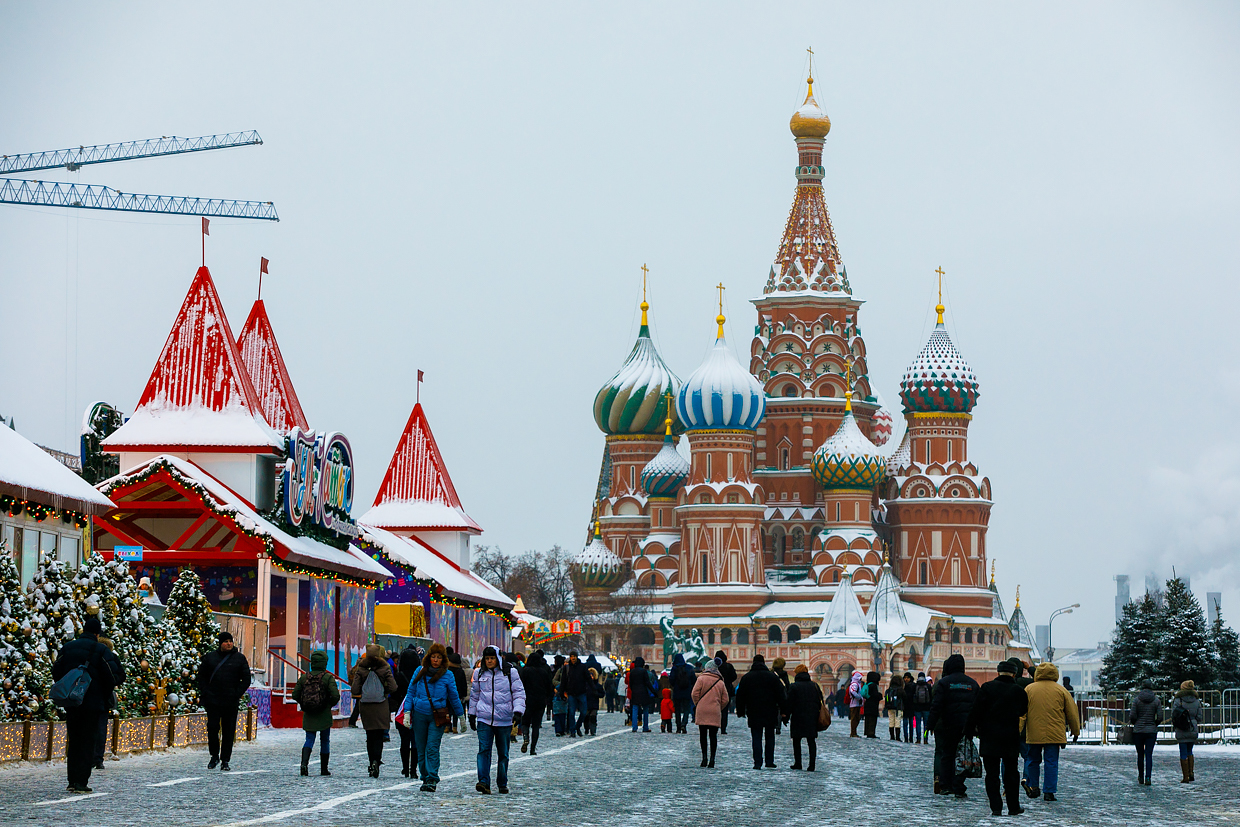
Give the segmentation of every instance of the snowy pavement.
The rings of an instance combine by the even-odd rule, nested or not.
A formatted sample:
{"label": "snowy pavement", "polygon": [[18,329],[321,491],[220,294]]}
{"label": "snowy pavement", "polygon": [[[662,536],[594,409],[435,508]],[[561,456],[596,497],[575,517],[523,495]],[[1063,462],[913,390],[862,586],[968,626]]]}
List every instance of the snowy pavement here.
{"label": "snowy pavement", "polygon": [[[961,802],[931,795],[931,746],[910,745],[882,740],[850,739],[839,721],[821,738],[817,773],[790,771],[791,744],[786,734],[777,742],[777,770],[752,770],[748,732],[733,720],[729,735],[721,737],[716,770],[700,769],[696,732],[686,735],[634,734],[620,728],[622,716],[603,713],[597,737],[580,739],[542,737],[536,758],[513,751],[509,797],[475,793],[475,735],[445,737],[439,791],[428,795],[400,775],[396,744],[388,744],[381,779],[367,778],[363,731],[350,729],[333,731],[332,778],[317,776],[317,753],[308,779],[297,776],[301,732],[264,729],[256,742],[237,744],[230,773],[207,770],[204,750],[175,750],[112,761],[92,776],[93,796],[69,796],[65,791],[64,763],[0,765],[0,825],[65,825],[347,825],[498,825],[531,824],[531,814],[576,827],[587,825],[789,825],[919,823],[956,824],[1003,823],[991,818],[980,780],[970,782],[970,798]],[[1069,747],[1062,756],[1059,802],[1027,801],[1024,822],[1049,825],[1240,824],[1240,747],[1201,748],[1195,785],[1180,785],[1176,748],[1162,745],[1155,752],[1155,786],[1135,785],[1135,752],[1125,747]]]}

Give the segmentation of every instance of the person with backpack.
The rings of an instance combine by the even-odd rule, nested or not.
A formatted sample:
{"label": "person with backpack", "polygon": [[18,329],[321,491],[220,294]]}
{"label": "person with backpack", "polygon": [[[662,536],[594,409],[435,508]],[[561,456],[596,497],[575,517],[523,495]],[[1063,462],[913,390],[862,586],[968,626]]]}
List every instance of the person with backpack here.
{"label": "person with backpack", "polygon": [[760,653],[753,657],[750,669],[741,679],[735,697],[737,717],[746,717],[751,734],[754,769],[775,768],[774,757],[775,729],[777,722],[787,709],[783,683],[766,667],[764,658]]}
{"label": "person with backpack", "polygon": [[[1071,729],[1074,742],[1079,735],[1080,723],[1076,704],[1072,696],[1059,682],[1059,670],[1050,661],[1037,664],[1033,682],[1025,688],[1028,698],[1028,710],[1025,727],[1025,734],[1028,747],[1025,788],[1030,798],[1036,798],[1041,791],[1044,801],[1056,801],[1059,756],[1061,749],[1067,746],[1065,731]],[[1039,789],[1041,762],[1046,759],[1045,786]]]}
{"label": "person with backpack", "polygon": [[526,696],[526,708],[522,720],[522,724],[525,737],[521,749],[523,753],[528,750],[530,755],[535,755],[543,715],[554,694],[551,671],[547,664],[542,650],[537,650],[529,656],[519,673]]}
{"label": "person with backpack", "polygon": [[292,692],[292,699],[301,705],[303,717],[303,729],[307,734],[301,753],[300,776],[309,776],[309,764],[317,734],[320,738],[320,776],[329,776],[330,734],[333,723],[332,708],[340,701],[340,693],[335,676],[326,672],[328,657],[325,651],[314,651],[310,658],[310,671],[300,676]]}
{"label": "person with backpack", "polygon": [[588,667],[580,661],[578,651],[570,651],[568,662],[562,667],[560,690],[567,700],[568,712],[567,725],[570,738],[581,736],[586,715],[589,685]]}
{"label": "person with backpack", "polygon": [[698,676],[685,660],[683,653],[676,653],[673,658],[673,663],[670,674],[671,692],[671,697],[675,719],[676,734],[687,734],[687,729],[692,697],[693,688]]}
{"label": "person with backpack", "polygon": [[916,698],[916,684],[911,672],[905,672],[902,679],[901,686],[902,700],[901,704],[902,718],[902,731],[904,743],[912,743],[914,739],[913,732],[915,728],[916,716],[915,708]]}
{"label": "person with backpack", "polygon": [[1195,773],[1193,747],[1198,738],[1200,723],[1202,719],[1202,705],[1197,695],[1194,680],[1185,680],[1175,694],[1171,709],[1171,721],[1178,748],[1182,773],[1181,783],[1189,783],[1195,781]]}
{"label": "person with backpack", "polygon": [[928,744],[929,730],[927,723],[928,715],[932,702],[932,689],[924,672],[919,672],[913,689],[914,703],[914,743]]}
{"label": "person with backpack", "polygon": [[632,663],[628,684],[630,696],[632,732],[636,733],[640,722],[643,734],[651,732],[649,725],[649,706],[656,696],[657,684],[651,677],[651,673],[646,668],[644,659],[639,656]]}
{"label": "person with backpack", "polygon": [[207,714],[208,743],[210,755],[208,769],[213,769],[219,764],[221,771],[228,771],[235,737],[238,706],[251,684],[250,666],[244,655],[235,648],[232,634],[222,630],[218,636],[218,649],[203,656],[197,675],[200,702]]}
{"label": "person with backpack", "polygon": [[1132,727],[1133,741],[1137,754],[1138,783],[1147,786],[1152,785],[1152,763],[1154,747],[1157,741],[1158,727],[1164,718],[1162,706],[1153,690],[1153,681],[1147,678],[1142,681],[1141,689],[1134,699],[1129,712],[1128,721]]}
{"label": "person with backpack", "polygon": [[799,664],[794,671],[794,678],[787,692],[786,715],[794,748],[794,762],[789,768],[795,770],[802,770],[802,739],[808,743],[808,765],[803,768],[812,773],[816,768],[816,741],[819,730],[819,713],[825,703],[821,688],[811,679],[808,668],[805,664]]}
{"label": "person with backpack", "polygon": [[[1007,801],[1009,817],[1025,812],[1019,804],[1020,774],[1017,762],[1020,742],[1020,723],[1028,709],[1028,697],[1025,691],[1015,683],[1016,669],[1008,660],[997,664],[997,678],[980,686],[966,723],[964,738],[980,738],[979,750],[985,774],[985,787],[993,816],[1002,816],[1004,797]],[[999,785],[1002,778],[1002,797]]]}
{"label": "person with backpack", "polygon": [[864,701],[862,693],[865,682],[864,675],[860,671],[854,670],[851,676],[847,689],[849,707],[850,729],[850,737],[859,737],[858,728],[862,721],[862,709]]}
{"label": "person with backpack", "polygon": [[[435,792],[440,779],[440,750],[443,733],[449,728],[453,715],[460,716],[466,711],[460,701],[455,678],[449,668],[447,649],[441,643],[433,643],[409,678],[407,688],[398,705],[397,723],[410,730],[413,738],[413,758],[417,763],[416,767],[411,766],[409,776],[416,779],[420,771],[423,783],[419,789],[423,792]],[[406,665],[402,654],[402,672]]]}
{"label": "person with backpack", "polygon": [[[99,727],[99,720],[109,707],[114,689],[124,683],[125,672],[117,656],[97,640],[103,628],[97,615],[91,615],[84,620],[82,634],[62,646],[52,667],[52,679],[57,682],[52,688],[52,699],[66,710],[66,747],[67,791],[77,794],[90,793],[89,781],[94,762],[95,744]],[[59,692],[61,688],[74,690],[65,693]],[[82,672],[69,675],[80,668]],[[83,692],[82,680],[87,682]]]}
{"label": "person with backpack", "polygon": [[887,716],[889,724],[889,740],[901,740],[903,697],[903,682],[901,678],[893,674],[888,688],[884,694],[884,711]]}
{"label": "person with backpack", "polygon": [[954,794],[958,799],[967,797],[966,778],[956,772],[956,753],[979,688],[977,682],[965,673],[966,664],[962,654],[952,654],[944,663],[941,677],[934,683],[927,723],[935,735],[935,793],[947,795]]}
{"label": "person with backpack", "polygon": [[399,714],[404,705],[408,693],[410,681],[421,664],[415,647],[409,645],[400,654],[395,673],[397,688],[389,697],[389,710],[396,715],[395,722],[400,742],[399,748],[402,766],[402,776],[417,779],[419,763],[413,731],[409,725],[403,723]]}
{"label": "person with backpack", "polygon": [[386,660],[384,648],[377,644],[367,644],[364,655],[355,666],[350,686],[352,699],[360,707],[359,716],[366,735],[369,777],[378,779],[382,760],[384,737],[391,725],[391,714],[388,697],[397,690],[397,683]]}
{"label": "person with backpack", "polygon": [[726,736],[729,710],[734,702],[738,684],[738,678],[736,669],[728,660],[727,653],[719,649],[715,654],[715,660],[718,665],[719,671],[725,682],[729,695],[729,703],[723,708],[719,733]]}
{"label": "person with backpack", "polygon": [[[724,712],[729,700],[726,684],[720,672],[719,665],[714,659],[706,663],[701,676],[696,680],[691,692],[691,699],[695,707],[695,723],[698,725],[702,757],[701,767],[713,768],[717,747],[717,736]],[[707,751],[709,741],[709,762]]]}
{"label": "person with backpack", "polygon": [[490,767],[493,743],[497,757],[496,780],[499,794],[508,794],[509,741],[507,735],[514,723],[520,720],[526,708],[525,691],[519,675],[514,669],[501,668],[501,660],[496,648],[488,646],[484,651],[481,666],[474,671],[468,708],[470,726],[477,731],[479,746],[477,761],[478,782],[475,788],[480,793],[491,794]]}
{"label": "person with backpack", "polygon": [[616,712],[619,705],[619,678],[615,672],[611,672],[606,675],[603,686],[606,704],[608,713],[612,713]]}
{"label": "person with backpack", "polygon": [[880,686],[881,674],[876,671],[869,671],[866,677],[866,682],[862,688],[863,700],[863,709],[865,725],[864,729],[866,738],[875,739],[877,722],[879,715],[883,693]]}

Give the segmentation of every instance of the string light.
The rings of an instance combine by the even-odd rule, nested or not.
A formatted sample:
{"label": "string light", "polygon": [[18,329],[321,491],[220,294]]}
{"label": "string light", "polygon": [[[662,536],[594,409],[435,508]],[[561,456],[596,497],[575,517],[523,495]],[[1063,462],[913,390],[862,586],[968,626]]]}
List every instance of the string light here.
{"label": "string light", "polygon": [[56,509],[40,502],[29,501],[8,495],[0,495],[0,511],[4,511],[11,517],[18,517],[24,512],[40,524],[49,518],[61,520],[67,524],[71,524],[80,529],[85,528],[89,522],[87,516],[79,512],[68,509]]}
{"label": "string light", "polygon": [[432,602],[455,608],[465,609],[494,616],[504,621],[509,629],[520,624],[511,612],[499,610],[487,605],[452,597],[445,592],[442,585],[433,579],[417,577],[415,570],[406,563],[394,559],[381,545],[365,540],[360,540],[357,544],[375,560],[398,570],[415,584],[425,587],[430,593]]}

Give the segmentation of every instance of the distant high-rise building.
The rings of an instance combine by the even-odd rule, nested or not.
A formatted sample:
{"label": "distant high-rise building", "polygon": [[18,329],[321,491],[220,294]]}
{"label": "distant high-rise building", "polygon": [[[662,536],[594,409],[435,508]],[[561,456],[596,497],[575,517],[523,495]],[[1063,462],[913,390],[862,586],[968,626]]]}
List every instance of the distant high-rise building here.
{"label": "distant high-rise building", "polygon": [[1044,653],[1049,645],[1050,627],[1047,625],[1039,625],[1035,627],[1035,641],[1038,648]]}
{"label": "distant high-rise building", "polygon": [[1145,576],[1145,590],[1147,594],[1154,594],[1163,591],[1163,585],[1155,574],[1151,572]]}
{"label": "distant high-rise building", "polygon": [[1206,598],[1209,623],[1213,625],[1219,613],[1221,604],[1221,592],[1208,592]]}
{"label": "distant high-rise building", "polygon": [[1114,578],[1116,582],[1115,615],[1115,619],[1118,624],[1121,617],[1123,607],[1130,602],[1130,579],[1128,575],[1116,575]]}

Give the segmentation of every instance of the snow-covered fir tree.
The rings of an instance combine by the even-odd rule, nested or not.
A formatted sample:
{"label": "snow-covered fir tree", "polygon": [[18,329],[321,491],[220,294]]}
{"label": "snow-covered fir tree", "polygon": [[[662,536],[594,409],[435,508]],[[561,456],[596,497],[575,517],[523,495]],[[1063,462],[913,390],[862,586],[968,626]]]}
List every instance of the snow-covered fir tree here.
{"label": "snow-covered fir tree", "polygon": [[1114,631],[1110,650],[1104,658],[1099,680],[1103,689],[1112,692],[1121,692],[1136,689],[1144,678],[1155,678],[1155,663],[1157,659],[1157,647],[1163,624],[1163,614],[1155,595],[1145,594],[1125,605]]}
{"label": "snow-covered fir tree", "polygon": [[[186,646],[174,624],[160,622],[154,629],[148,640],[149,668],[154,671],[155,680],[162,681],[166,693],[165,700],[168,710],[181,714],[196,711],[199,707],[196,685],[197,666],[201,657],[197,651]],[[147,688],[153,695],[154,691],[148,682]]]}
{"label": "snow-covered fir tree", "polygon": [[215,648],[220,628],[213,615],[210,604],[202,590],[200,580],[192,568],[186,567],[181,570],[168,598],[166,611],[159,625],[165,627],[165,652],[172,658],[168,667],[170,672],[183,673],[182,690],[182,701],[192,707],[199,706],[196,684],[197,669],[203,655]]}
{"label": "snow-covered fir tree", "polygon": [[117,690],[118,710],[122,717],[139,717],[153,714],[157,705],[156,690],[163,676],[159,672],[160,653],[156,651],[156,623],[148,612],[139,596],[137,584],[124,561],[105,561],[98,555],[92,555],[78,572],[79,603],[87,613],[97,605],[105,636],[112,640],[116,654],[125,670],[126,680]]}
{"label": "snow-covered fir tree", "polygon": [[1199,603],[1179,577],[1168,580],[1164,600],[1163,622],[1157,639],[1158,648],[1154,679],[1161,688],[1176,689],[1184,681],[1192,679],[1199,688],[1212,686],[1215,672],[1213,655],[1206,620]]}
{"label": "snow-covered fir tree", "polygon": [[1240,687],[1240,637],[1237,632],[1225,623],[1220,608],[1210,629],[1210,640],[1215,660],[1216,675],[1215,680],[1215,688],[1224,689]]}
{"label": "snow-covered fir tree", "polygon": [[78,586],[74,570],[62,561],[41,553],[39,557],[39,564],[27,588],[27,603],[31,622],[36,638],[36,650],[51,663],[55,661],[61,645],[81,634],[83,621],[78,608],[77,593]]}
{"label": "snow-covered fir tree", "polygon": [[22,592],[19,572],[4,542],[0,540],[0,720],[50,719],[55,716],[52,705],[46,701],[50,677],[50,663],[36,651],[36,639],[30,619],[25,597]]}

